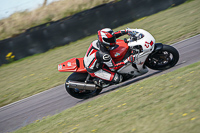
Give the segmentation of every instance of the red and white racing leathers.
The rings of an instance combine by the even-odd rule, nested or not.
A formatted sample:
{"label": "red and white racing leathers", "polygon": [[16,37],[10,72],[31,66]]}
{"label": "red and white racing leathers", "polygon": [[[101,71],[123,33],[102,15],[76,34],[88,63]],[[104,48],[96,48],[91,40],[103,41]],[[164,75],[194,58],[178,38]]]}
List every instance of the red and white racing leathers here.
{"label": "red and white racing leathers", "polygon": [[[120,68],[125,65],[125,62],[121,62],[116,64],[111,57],[109,53],[109,50],[102,45],[98,40],[96,40],[92,42],[88,49],[86,54],[84,58],[84,64],[89,74],[93,77],[97,77],[104,80],[113,82],[114,83],[118,83],[120,80],[119,74],[112,72]],[[116,39],[117,38],[128,33],[122,30],[121,31],[115,32]]]}

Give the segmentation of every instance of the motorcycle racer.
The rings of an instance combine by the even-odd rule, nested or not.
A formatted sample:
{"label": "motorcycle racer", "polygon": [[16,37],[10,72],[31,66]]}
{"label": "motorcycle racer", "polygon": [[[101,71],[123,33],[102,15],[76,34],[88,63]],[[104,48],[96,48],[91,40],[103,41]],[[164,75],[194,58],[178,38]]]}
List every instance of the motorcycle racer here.
{"label": "motorcycle racer", "polygon": [[109,51],[110,50],[115,46],[116,46],[116,38],[118,38],[123,35],[128,34],[128,31],[126,30],[122,30],[115,32],[111,29],[109,28],[105,28],[103,29],[98,31],[98,40],[93,41],[89,47],[84,58],[84,64],[88,73],[93,77],[97,77],[94,79],[94,83],[100,86],[105,82],[108,81],[114,84],[116,84],[122,81],[122,76],[114,71],[117,70],[122,67],[126,64],[129,63],[134,62],[134,58],[133,55],[131,55],[125,60],[118,63],[115,63],[111,57]]}

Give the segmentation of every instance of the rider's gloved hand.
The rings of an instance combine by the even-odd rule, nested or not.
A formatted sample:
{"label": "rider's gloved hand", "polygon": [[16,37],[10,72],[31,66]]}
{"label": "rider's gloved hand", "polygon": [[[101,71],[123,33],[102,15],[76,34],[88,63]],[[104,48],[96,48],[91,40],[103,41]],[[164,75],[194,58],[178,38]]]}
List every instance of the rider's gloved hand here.
{"label": "rider's gloved hand", "polygon": [[125,32],[126,34],[132,37],[132,40],[136,41],[137,39],[137,35],[136,37],[137,32],[129,30],[130,29],[126,29]]}
{"label": "rider's gloved hand", "polygon": [[135,59],[133,55],[130,55],[124,62],[125,64],[134,62]]}

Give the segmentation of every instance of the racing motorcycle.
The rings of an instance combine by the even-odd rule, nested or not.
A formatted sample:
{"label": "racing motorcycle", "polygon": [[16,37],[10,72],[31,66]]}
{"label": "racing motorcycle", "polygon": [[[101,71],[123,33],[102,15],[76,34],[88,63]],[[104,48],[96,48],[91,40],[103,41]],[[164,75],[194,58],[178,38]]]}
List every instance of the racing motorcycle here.
{"label": "racing motorcycle", "polygon": [[[118,39],[116,41],[116,46],[110,48],[110,54],[113,60],[117,63],[126,59],[133,53],[135,60],[133,63],[129,63],[115,71],[124,77],[122,82],[142,75],[148,72],[148,68],[155,70],[165,70],[170,68],[174,66],[178,62],[179,58],[179,53],[174,47],[160,43],[156,43],[154,38],[149,32],[142,29],[133,29],[127,28],[129,37],[128,40],[126,37],[124,40]],[[93,82],[94,77],[91,77],[86,70],[84,66],[83,59],[85,58],[72,58],[58,65],[58,71],[63,72],[73,72],[67,79],[65,85],[66,91],[72,96],[79,99],[86,99],[98,95],[102,89],[112,84],[103,84],[102,86],[98,86]]]}

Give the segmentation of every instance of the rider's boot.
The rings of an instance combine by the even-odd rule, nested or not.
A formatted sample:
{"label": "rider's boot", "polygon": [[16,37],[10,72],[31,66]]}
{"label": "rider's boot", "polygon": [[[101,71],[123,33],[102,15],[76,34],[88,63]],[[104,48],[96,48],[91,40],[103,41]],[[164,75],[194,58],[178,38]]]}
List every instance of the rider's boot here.
{"label": "rider's boot", "polygon": [[94,84],[95,84],[100,87],[102,87],[102,86],[104,83],[102,79],[98,78],[94,78],[93,80]]}
{"label": "rider's boot", "polygon": [[105,88],[109,86],[110,84],[110,82],[108,81],[103,80],[99,78],[94,78],[93,81],[96,85],[102,88]]}

